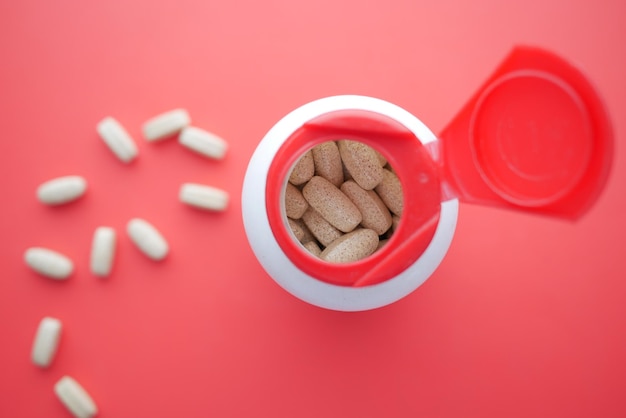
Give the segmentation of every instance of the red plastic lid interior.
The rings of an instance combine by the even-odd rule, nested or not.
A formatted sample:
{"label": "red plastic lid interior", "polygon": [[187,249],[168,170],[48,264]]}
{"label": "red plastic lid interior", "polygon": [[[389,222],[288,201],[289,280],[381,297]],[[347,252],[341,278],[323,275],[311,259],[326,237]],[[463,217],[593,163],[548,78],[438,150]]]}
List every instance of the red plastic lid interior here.
{"label": "red plastic lid interior", "polygon": [[[271,165],[267,179],[266,204],[270,225],[277,241],[283,251],[297,267],[312,277],[332,284],[348,286],[366,286],[382,282],[399,274],[418,259],[432,240],[439,218],[441,198],[441,186],[437,169],[429,153],[413,133],[395,120],[373,112],[357,110],[345,110],[327,113],[308,122],[292,134],[278,151]],[[360,141],[376,149],[384,155],[400,180],[404,193],[404,210],[398,227],[386,245],[367,258],[351,263],[329,263],[313,256],[294,238],[287,224],[283,201],[287,179],[294,165],[304,153],[319,143],[342,139]]]}
{"label": "red plastic lid interior", "polygon": [[606,181],[612,156],[612,135],[608,118],[599,97],[582,73],[554,54],[534,48],[518,47],[504,62],[444,131],[441,135],[444,158],[443,166],[445,179],[462,201],[501,206],[573,219],[577,218],[593,204]]}

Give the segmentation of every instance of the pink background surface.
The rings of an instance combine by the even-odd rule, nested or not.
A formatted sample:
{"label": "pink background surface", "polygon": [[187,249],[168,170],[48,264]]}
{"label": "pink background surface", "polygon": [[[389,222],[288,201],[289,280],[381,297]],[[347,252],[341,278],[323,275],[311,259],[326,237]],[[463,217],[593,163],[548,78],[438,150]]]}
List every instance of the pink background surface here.
{"label": "pink background surface", "polygon": [[[626,260],[623,243],[626,232],[626,173],[624,135],[626,120],[626,7],[622,1],[345,1],[110,1],[102,2],[20,0],[0,3],[0,173],[3,201],[0,228],[0,417],[68,417],[51,388],[64,373],[73,376],[95,397],[102,417],[240,416],[321,417],[626,417]],[[406,107],[438,133],[516,42],[548,47],[583,68],[602,93],[615,124],[616,152],[612,176],[596,207],[576,225],[534,216],[462,204],[456,238],[440,269],[418,290],[398,303],[374,311],[349,314],[322,310],[299,301],[280,289],[263,271],[246,242],[241,217],[240,192],[247,161],[264,133],[281,117],[299,105],[327,95],[354,93],[378,97]],[[224,162],[208,161],[181,148],[175,141],[152,145],[141,139],[141,124],[152,115],[177,107],[188,108],[195,124],[227,138],[231,147]],[[66,282],[52,282],[28,270],[21,259],[26,247],[49,246],[74,258],[77,272]],[[170,241],[172,252],[164,263],[152,263],[135,249],[124,232],[126,222],[137,215],[155,224]],[[44,207],[35,200],[35,188],[45,180],[70,173],[86,176],[90,189],[81,201],[59,208]],[[107,114],[116,117],[137,140],[141,156],[130,167],[119,163],[96,136],[95,124]],[[89,246],[95,226],[112,225],[120,233],[114,273],[107,281],[94,278],[88,271]],[[205,213],[185,207],[177,201],[178,185],[189,180],[228,189],[233,198],[228,212]],[[43,316],[59,317],[65,326],[58,355],[50,369],[40,370],[29,362],[35,328]]]}

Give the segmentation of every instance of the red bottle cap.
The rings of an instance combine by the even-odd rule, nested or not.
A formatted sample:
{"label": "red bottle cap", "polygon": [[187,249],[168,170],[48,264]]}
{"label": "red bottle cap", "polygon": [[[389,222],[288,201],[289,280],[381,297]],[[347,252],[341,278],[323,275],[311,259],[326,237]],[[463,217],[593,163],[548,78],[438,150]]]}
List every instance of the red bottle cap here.
{"label": "red bottle cap", "polygon": [[440,135],[442,158],[440,162],[447,193],[466,202],[516,209],[576,220],[596,201],[607,179],[613,155],[612,132],[608,116],[600,98],[585,76],[572,65],[550,52],[530,47],[516,47]]}

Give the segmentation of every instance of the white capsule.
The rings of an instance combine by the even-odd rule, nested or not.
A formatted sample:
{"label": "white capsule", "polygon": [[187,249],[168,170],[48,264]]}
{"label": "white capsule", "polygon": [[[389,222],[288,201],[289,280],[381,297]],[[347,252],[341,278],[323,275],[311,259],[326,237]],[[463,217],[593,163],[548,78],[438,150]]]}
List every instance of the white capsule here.
{"label": "white capsule", "polygon": [[90,418],[95,417],[98,411],[95,403],[91,397],[77,381],[68,376],[64,376],[54,385],[54,390],[58,398],[71,413],[77,418]]}
{"label": "white capsule", "polygon": [[38,187],[36,193],[38,200],[42,203],[49,205],[58,205],[72,201],[77,199],[85,193],[87,186],[86,180],[80,176],[63,176],[45,182]]}
{"label": "white capsule", "polygon": [[179,137],[180,144],[200,154],[210,158],[218,159],[222,159],[226,153],[228,144],[221,138],[216,135],[196,127],[192,127],[190,126],[183,129]]}
{"label": "white capsule", "polygon": [[169,248],[168,243],[157,229],[145,220],[137,218],[134,218],[127,223],[127,233],[136,246],[148,257],[154,260],[161,260],[167,255]]}
{"label": "white capsule", "polygon": [[180,131],[189,125],[191,121],[189,115],[185,109],[175,109],[152,118],[143,124],[143,131],[145,139],[149,141],[154,141],[166,138]]}
{"label": "white capsule", "polygon": [[222,211],[226,209],[229,199],[229,194],[223,190],[209,186],[191,183],[186,183],[181,186],[179,196],[181,202],[196,207],[216,211]]}
{"label": "white capsule", "polygon": [[95,276],[105,277],[109,275],[112,268],[115,251],[116,241],[116,233],[114,229],[109,227],[99,227],[95,230],[92,242],[90,264],[91,271]]}
{"label": "white capsule", "polygon": [[73,262],[67,257],[59,253],[49,249],[38,247],[28,248],[25,253],[24,258],[27,265],[35,271],[47,277],[60,280],[65,279],[70,276],[73,270]]}
{"label": "white capsule", "polygon": [[60,320],[49,317],[45,317],[41,320],[37,330],[32,348],[31,357],[34,364],[41,367],[48,367],[56,353],[61,333],[62,325]]}
{"label": "white capsule", "polygon": [[97,132],[112,152],[123,162],[128,163],[136,157],[138,153],[137,147],[133,139],[118,121],[111,117],[107,117],[97,124]]}

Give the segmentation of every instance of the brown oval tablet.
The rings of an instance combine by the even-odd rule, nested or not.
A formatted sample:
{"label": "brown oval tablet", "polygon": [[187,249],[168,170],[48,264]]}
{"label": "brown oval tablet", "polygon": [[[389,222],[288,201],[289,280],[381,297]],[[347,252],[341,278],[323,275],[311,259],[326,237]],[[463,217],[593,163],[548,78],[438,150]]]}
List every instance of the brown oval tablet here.
{"label": "brown oval tablet", "polygon": [[342,263],[358,261],[372,254],[377,248],[379,240],[378,236],[375,231],[368,229],[358,229],[340,237],[327,246],[320,256],[321,260],[334,263]]}
{"label": "brown oval tablet", "polygon": [[361,222],[362,218],[361,214],[358,209],[350,199],[335,186],[327,180],[319,176],[313,176],[309,182],[304,187],[302,192],[309,205],[317,211],[325,219],[336,228],[343,232],[350,232]]}
{"label": "brown oval tablet", "polygon": [[399,178],[391,171],[383,168],[383,179],[375,189],[376,192],[391,212],[401,217],[403,209],[403,196],[402,187]]}
{"label": "brown oval tablet", "polygon": [[300,219],[308,207],[308,204],[301,191],[293,185],[291,183],[287,183],[285,193],[285,208],[286,214],[289,218],[296,219]]}
{"label": "brown oval tablet", "polygon": [[350,180],[343,183],[340,189],[357,207],[361,213],[362,217],[361,226],[373,230],[379,235],[383,234],[392,226],[392,219],[391,214],[379,196],[373,190],[365,190],[359,186],[356,182]]}
{"label": "brown oval tablet", "polygon": [[327,221],[316,211],[310,207],[303,215],[302,219],[309,230],[322,245],[326,246],[344,234]]}
{"label": "brown oval tablet", "polygon": [[304,183],[310,179],[314,174],[314,163],[312,154],[310,150],[301,157],[295,165],[289,177],[289,182],[295,185],[299,185]]}
{"label": "brown oval tablet", "polygon": [[374,149],[375,152],[379,161],[379,163],[381,167],[385,167],[385,164],[386,166],[388,162],[384,155],[378,151]]}
{"label": "brown oval tablet", "polygon": [[319,257],[322,251],[318,245],[315,241],[309,241],[303,244],[303,245],[310,253],[316,257]]}
{"label": "brown oval tablet", "polygon": [[298,241],[301,241],[304,235],[304,232],[300,225],[293,220],[288,218],[288,223],[291,230]]}
{"label": "brown oval tablet", "polygon": [[344,179],[342,163],[338,147],[334,141],[327,141],[316,146],[312,149],[315,171],[315,175],[321,176],[329,181],[334,185],[338,187],[342,184]]}
{"label": "brown oval tablet", "polygon": [[381,165],[376,151],[372,148],[358,141],[344,140],[339,140],[338,146],[342,160],[347,170],[359,186],[366,190],[374,189],[383,179],[383,169]]}
{"label": "brown oval tablet", "polygon": [[303,218],[292,220],[301,230],[302,230],[303,234],[301,238],[299,238],[299,241],[304,244],[310,241],[315,241],[316,239],[306,225],[302,219]]}

